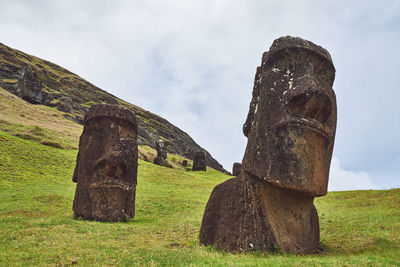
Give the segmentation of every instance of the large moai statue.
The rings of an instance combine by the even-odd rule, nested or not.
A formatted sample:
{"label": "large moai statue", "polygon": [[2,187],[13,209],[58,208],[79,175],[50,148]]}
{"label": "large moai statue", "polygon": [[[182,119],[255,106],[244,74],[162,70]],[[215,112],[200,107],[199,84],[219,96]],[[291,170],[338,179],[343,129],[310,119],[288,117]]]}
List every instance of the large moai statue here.
{"label": "large moai statue", "polygon": [[156,146],[157,156],[154,160],[154,164],[156,164],[162,166],[166,166],[167,151],[165,147],[164,142],[160,139],[156,142]]}
{"label": "large moai statue", "polygon": [[86,116],[84,122],[84,129],[80,138],[78,154],[73,179],[77,184],[73,206],[75,217],[81,217],[88,220],[107,221],[124,221],[135,216],[135,197],[137,181],[138,152],[137,141],[137,126],[135,114],[131,110],[113,105],[102,104],[92,106]]}
{"label": "large moai statue", "polygon": [[206,153],[203,151],[198,151],[194,153],[193,165],[192,170],[195,171],[206,171]]}
{"label": "large moai statue", "polygon": [[233,165],[232,171],[232,175],[234,176],[238,176],[240,173],[242,165],[241,163],[235,162]]}
{"label": "large moai statue", "polygon": [[337,111],[335,94],[332,88],[335,74],[335,70],[329,53],[323,48],[303,39],[290,37],[283,37],[274,41],[269,51],[263,54],[261,66],[257,68],[249,113],[243,128],[244,133],[248,140],[240,175],[215,187],[206,206],[200,232],[200,243],[227,251],[236,252],[257,250],[264,251],[273,251],[278,247],[287,252],[301,254],[316,253],[319,247],[319,224],[317,212],[313,202],[313,198],[327,194],[329,170],[335,136]]}

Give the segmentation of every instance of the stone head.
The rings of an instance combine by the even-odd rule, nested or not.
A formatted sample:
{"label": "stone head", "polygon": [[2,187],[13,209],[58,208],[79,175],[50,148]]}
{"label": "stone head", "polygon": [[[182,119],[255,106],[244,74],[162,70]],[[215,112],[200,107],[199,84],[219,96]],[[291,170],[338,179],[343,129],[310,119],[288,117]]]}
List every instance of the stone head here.
{"label": "stone head", "polygon": [[243,170],[258,178],[282,188],[296,191],[309,196],[321,196],[327,193],[329,171],[335,136],[337,111],[335,94],[332,88],[335,75],[335,70],[329,53],[323,48],[303,39],[286,36],[274,41],[269,51],[263,54],[261,66],[257,68],[252,99],[248,116],[243,128],[244,133],[248,138],[248,142],[243,160]]}
{"label": "stone head", "polygon": [[134,216],[134,209],[135,193],[137,181],[137,158],[138,154],[137,145],[137,126],[135,114],[131,110],[113,105],[102,104],[93,106],[90,109],[84,120],[84,129],[80,138],[79,151],[73,181],[77,182],[77,188],[74,203],[74,210],[77,215],[89,219],[94,219],[104,221],[118,221]]}
{"label": "stone head", "polygon": [[242,165],[241,163],[235,162],[233,165],[232,171],[232,175],[234,176],[238,176],[240,173]]}
{"label": "stone head", "polygon": [[203,151],[198,151],[194,153],[193,164],[192,170],[197,171],[206,171],[206,153]]}
{"label": "stone head", "polygon": [[159,139],[156,143],[157,158],[158,157],[162,157],[160,158],[166,159],[167,157],[167,151],[165,147],[165,145],[163,141],[164,140]]}

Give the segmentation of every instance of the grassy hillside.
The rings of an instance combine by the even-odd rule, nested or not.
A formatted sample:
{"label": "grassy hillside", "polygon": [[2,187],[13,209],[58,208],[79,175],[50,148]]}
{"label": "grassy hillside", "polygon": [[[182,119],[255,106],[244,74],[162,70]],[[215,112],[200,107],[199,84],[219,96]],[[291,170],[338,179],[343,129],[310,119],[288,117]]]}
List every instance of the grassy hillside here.
{"label": "grassy hillside", "polygon": [[[321,242],[324,252],[318,255],[298,256],[284,253],[266,254],[257,253],[241,254],[224,253],[198,244],[198,234],[204,209],[212,188],[230,177],[211,168],[204,172],[192,172],[185,169],[179,164],[183,158],[177,155],[168,154],[168,161],[176,168],[165,168],[140,160],[136,201],[136,217],[126,223],[102,223],[73,219],[72,204],[76,185],[71,181],[76,159],[78,139],[83,127],[64,118],[63,113],[53,108],[27,103],[0,89],[0,266],[44,265],[59,266],[76,264],[82,266],[90,265],[199,266],[212,265],[285,266],[356,266],[371,265],[400,266],[400,190],[332,192],[315,201],[320,216]],[[140,156],[151,161],[155,153],[150,147],[140,146]]]}
{"label": "grassy hillside", "polygon": [[[82,125],[69,120],[65,118],[66,113],[58,110],[54,108],[42,105],[33,105],[21,99],[5,90],[0,87],[0,130],[27,140],[31,140],[45,145],[59,148],[74,149],[78,149],[79,139],[83,129]],[[143,159],[152,163],[157,153],[155,149],[145,145],[139,145],[139,158]],[[180,164],[184,158],[187,160],[190,167],[193,161],[176,154],[168,154],[167,163],[175,168],[185,170]]]}
{"label": "grassy hillside", "polygon": [[[205,150],[198,145],[189,135],[163,118],[157,115],[143,109],[133,104],[127,102],[99,88],[75,74],[53,63],[12,48],[0,43],[0,88],[4,89],[9,92],[31,103],[46,105],[62,112],[62,116],[68,119],[82,124],[85,115],[90,107],[95,104],[106,103],[120,105],[135,111],[138,124],[138,144],[154,147],[158,139],[162,139],[168,152],[180,155],[187,158],[193,158],[194,152],[203,150],[207,153],[206,161],[207,165],[219,170],[225,171],[223,167]],[[147,90],[150,88],[141,88]],[[67,142],[65,145],[70,146]]]}
{"label": "grassy hillside", "polygon": [[137,216],[127,223],[100,223],[73,219],[72,207],[75,185],[71,180],[77,151],[54,148],[31,140],[25,140],[0,130],[0,265],[67,265],[75,263],[79,265],[133,265],[235,265],[292,265],[296,266],[321,265],[400,265],[400,190],[370,191],[332,192],[326,197],[317,199],[316,204],[320,215],[322,247],[326,250],[320,255],[300,256],[279,253],[275,254],[232,254],[220,252],[198,244],[198,233],[205,204],[213,187],[229,177],[217,171],[210,169],[206,172],[194,172],[165,168],[140,160],[139,167],[136,206]]}
{"label": "grassy hillside", "polygon": [[57,109],[42,105],[32,105],[5,90],[0,87],[0,130],[1,130],[20,137],[26,139],[34,140],[43,144],[55,146],[60,148],[77,149],[80,135],[82,133],[83,127],[77,123],[69,120],[64,117],[65,113],[57,110]]}

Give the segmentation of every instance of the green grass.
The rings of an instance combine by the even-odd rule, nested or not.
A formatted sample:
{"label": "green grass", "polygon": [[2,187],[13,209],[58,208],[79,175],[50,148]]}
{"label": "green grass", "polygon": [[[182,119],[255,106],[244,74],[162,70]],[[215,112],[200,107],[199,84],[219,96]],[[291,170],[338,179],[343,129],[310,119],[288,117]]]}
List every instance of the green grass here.
{"label": "green grass", "polygon": [[0,80],[5,83],[14,84],[18,82],[18,80],[16,79],[10,79],[4,78]]}
{"label": "green grass", "polygon": [[193,172],[177,169],[165,168],[140,160],[139,165],[136,205],[136,217],[126,223],[103,223],[73,219],[72,204],[76,184],[71,182],[77,151],[53,148],[30,140],[25,140],[0,131],[0,265],[70,265],[76,263],[81,266],[94,265],[195,266],[217,265],[252,266],[284,265],[295,266],[345,266],[376,265],[391,266],[400,265],[400,190],[332,192],[325,197],[316,199],[316,205],[320,215],[321,235],[321,244],[325,251],[317,255],[299,256],[281,253],[273,254],[252,253],[248,254],[233,254],[221,252],[198,244],[198,234],[204,208],[213,187],[230,177],[210,168],[205,172]]}
{"label": "green grass", "polygon": [[41,105],[33,105],[19,98],[0,87],[0,131],[8,132],[12,135],[20,137],[24,139],[31,140],[47,145],[60,148],[77,149],[79,137],[82,131],[82,126],[75,123],[64,118],[65,113],[59,111],[54,108]]}
{"label": "green grass", "polygon": [[[321,245],[324,250],[322,254],[302,256],[280,253],[271,254],[265,253],[234,254],[221,252],[198,244],[198,234],[205,205],[214,186],[230,177],[210,168],[205,172],[189,172],[192,162],[188,161],[188,168],[183,168],[180,164],[184,157],[169,154],[167,159],[173,168],[164,168],[139,159],[138,185],[136,199],[136,217],[125,223],[103,223],[73,219],[72,204],[76,185],[71,181],[75,163],[79,137],[83,127],[64,118],[65,113],[52,108],[28,103],[0,88],[0,266],[68,266],[74,264],[81,266],[93,265],[188,266],[400,266],[400,190],[331,192],[326,196],[315,200],[320,219],[321,235]],[[11,55],[0,55],[0,60],[17,67],[26,64],[36,70],[47,92],[60,90],[64,95],[73,96],[78,92],[70,89],[85,86],[88,95],[77,96],[84,107],[99,102],[107,93],[99,90],[79,77],[54,64],[0,45],[3,50],[11,51]],[[160,118],[122,100],[116,99],[120,104],[134,108],[138,117],[148,124],[143,126],[154,132],[156,126],[167,129]],[[140,156],[152,162],[155,156],[155,150],[145,146],[139,146]],[[11,84],[16,83],[16,79],[2,79],[3,83]],[[57,86],[50,89],[50,77]]]}
{"label": "green grass", "polygon": [[[164,140],[169,151],[176,151],[183,156],[187,149],[194,150],[202,149],[182,131],[161,117],[116,97],[99,88],[64,68],[48,61],[9,47],[0,43],[0,63],[6,66],[19,69],[29,69],[32,73],[34,80],[41,83],[41,91],[51,103],[47,103],[53,108],[51,117],[47,116],[43,117],[39,116],[50,112],[50,109],[46,109],[38,105],[31,107],[26,103],[22,104],[22,100],[17,101],[9,92],[15,93],[19,90],[18,83],[22,80],[13,74],[9,77],[0,79],[0,84],[4,89],[0,88],[0,130],[28,139],[32,136],[29,129],[24,129],[23,126],[36,126],[52,131],[40,138],[35,137],[36,141],[49,145],[69,149],[76,148],[82,130],[80,126],[67,121],[65,117],[79,121],[84,119],[86,109],[95,104],[106,103],[118,104],[134,111],[140,127],[147,132],[147,145],[151,147],[159,138]],[[65,111],[62,99],[65,97],[70,98],[74,107],[67,112],[58,112],[57,107]],[[175,143],[182,143],[183,141],[185,149]],[[30,101],[37,102],[37,98]],[[217,164],[213,166],[219,168]]]}

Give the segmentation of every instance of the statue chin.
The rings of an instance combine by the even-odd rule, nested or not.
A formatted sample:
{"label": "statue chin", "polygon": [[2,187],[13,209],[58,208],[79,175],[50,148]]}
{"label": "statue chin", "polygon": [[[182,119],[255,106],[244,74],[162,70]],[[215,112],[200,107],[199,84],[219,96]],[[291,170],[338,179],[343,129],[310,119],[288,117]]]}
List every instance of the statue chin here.
{"label": "statue chin", "polygon": [[132,206],[134,202],[134,193],[126,187],[119,184],[102,184],[95,187],[89,187],[88,190],[92,208],[90,217],[95,220],[102,221],[125,221],[129,217],[133,217],[134,215],[133,207]]}
{"label": "statue chin", "polygon": [[280,129],[280,139],[285,139],[278,142],[282,145],[276,151],[274,162],[284,162],[284,165],[271,164],[271,171],[265,178],[266,181],[281,188],[289,189],[308,196],[321,196],[326,195],[328,186],[329,172],[331,157],[331,152],[327,149],[329,144],[326,135],[312,128],[305,127],[301,128],[290,125]]}

